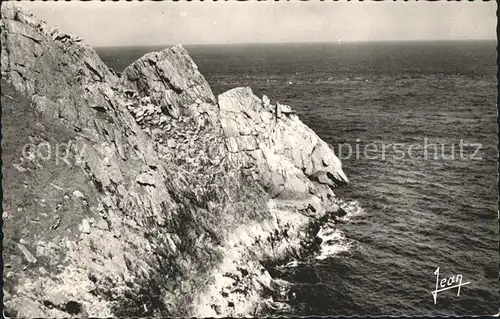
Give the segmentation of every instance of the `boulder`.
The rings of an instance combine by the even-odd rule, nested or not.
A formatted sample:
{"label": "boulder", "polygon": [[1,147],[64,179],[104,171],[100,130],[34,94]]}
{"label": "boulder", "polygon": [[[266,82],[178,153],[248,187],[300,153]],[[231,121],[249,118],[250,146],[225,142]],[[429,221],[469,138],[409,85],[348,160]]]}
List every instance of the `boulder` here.
{"label": "boulder", "polygon": [[277,109],[279,113],[287,115],[288,114],[295,114],[295,110],[294,112],[291,107],[287,105],[279,104],[281,103],[277,102]]}
{"label": "boulder", "polygon": [[177,144],[175,140],[173,139],[168,139],[167,144],[168,147],[172,149],[176,147]]}
{"label": "boulder", "polygon": [[263,95],[262,99],[263,103],[263,106],[267,108],[268,107],[270,106],[270,102],[269,98],[265,95]]}
{"label": "boulder", "polygon": [[86,234],[89,234],[90,232],[90,225],[88,220],[87,219],[83,219],[82,222],[81,227],[81,231]]}

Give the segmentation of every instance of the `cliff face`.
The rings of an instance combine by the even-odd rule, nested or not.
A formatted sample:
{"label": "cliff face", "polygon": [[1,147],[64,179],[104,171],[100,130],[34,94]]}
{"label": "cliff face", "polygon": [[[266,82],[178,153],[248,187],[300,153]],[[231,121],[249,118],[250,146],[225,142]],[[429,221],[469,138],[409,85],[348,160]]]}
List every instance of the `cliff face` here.
{"label": "cliff face", "polygon": [[103,63],[93,49],[76,37],[60,32],[8,2],[1,5],[1,51],[4,199],[4,256],[5,306],[9,316],[143,316],[147,315],[182,316],[236,316],[254,314],[276,304],[277,297],[262,299],[262,295],[274,291],[277,284],[261,264],[300,256],[313,239],[306,231],[314,221],[339,209],[332,189],[347,182],[339,160],[323,141],[301,122],[288,105],[270,105],[268,98],[258,99],[249,88],[234,89],[214,98],[209,86],[185,50],[179,46],[146,55],[129,66],[120,78]]}

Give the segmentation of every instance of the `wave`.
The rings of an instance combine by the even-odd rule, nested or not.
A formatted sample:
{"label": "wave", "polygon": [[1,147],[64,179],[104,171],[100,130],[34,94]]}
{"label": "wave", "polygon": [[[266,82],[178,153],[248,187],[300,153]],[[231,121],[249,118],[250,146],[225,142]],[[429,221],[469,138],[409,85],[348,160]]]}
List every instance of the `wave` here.
{"label": "wave", "polygon": [[357,216],[363,215],[365,211],[361,206],[358,201],[354,200],[345,201],[340,199],[339,204],[343,216],[338,216],[328,219],[323,222],[315,236],[321,240],[318,250],[313,254],[302,260],[295,259],[280,265],[276,265],[272,267],[273,285],[273,293],[271,298],[264,299],[264,310],[261,314],[279,315],[295,313],[298,305],[296,292],[301,290],[300,286],[304,281],[305,276],[307,276],[306,282],[315,284],[311,279],[311,275],[315,273],[313,265],[332,257],[346,256],[350,256],[350,250],[355,247],[355,242],[348,239],[340,227],[339,221],[346,222]]}
{"label": "wave", "polygon": [[336,228],[333,228],[328,224],[321,226],[317,236],[322,240],[319,253],[315,258],[317,260],[323,260],[335,256],[347,253],[353,244],[347,239],[342,231]]}
{"label": "wave", "polygon": [[[349,254],[350,250],[353,246],[353,242],[346,238],[345,234],[339,229],[339,225],[333,221],[328,221],[321,225],[316,236],[321,239],[319,254],[314,258],[317,260],[323,260],[330,257]],[[346,201],[340,200],[339,205],[343,214],[337,218],[337,221],[348,222],[354,218],[365,214],[365,211],[357,200],[352,200]]]}
{"label": "wave", "polygon": [[277,270],[278,269],[295,268],[301,265],[307,264],[308,263],[296,260],[293,260],[287,263],[287,264],[276,266]]}
{"label": "wave", "polygon": [[360,216],[365,214],[365,210],[361,207],[360,203],[356,200],[352,200],[348,201],[341,201],[339,204],[340,208],[345,212],[344,216],[340,216],[339,220],[344,221],[344,222],[349,221],[354,217]]}

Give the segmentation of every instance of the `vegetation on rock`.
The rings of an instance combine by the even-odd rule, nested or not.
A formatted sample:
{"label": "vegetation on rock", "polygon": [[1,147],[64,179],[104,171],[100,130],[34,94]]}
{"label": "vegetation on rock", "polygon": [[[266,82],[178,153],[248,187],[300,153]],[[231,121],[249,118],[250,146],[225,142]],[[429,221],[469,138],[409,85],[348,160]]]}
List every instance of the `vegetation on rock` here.
{"label": "vegetation on rock", "polygon": [[[102,62],[93,49],[76,37],[61,33],[8,1],[1,6],[3,147],[4,203],[5,310],[9,316],[45,317],[90,316],[240,316],[256,314],[273,304],[260,296],[275,289],[277,284],[262,265],[271,261],[282,261],[293,256],[299,258],[307,246],[307,230],[315,220],[338,210],[337,199],[331,189],[347,182],[338,159],[323,141],[300,121],[288,106],[276,107],[254,96],[249,88],[237,88],[214,98],[209,86],[185,50],[179,46],[146,55],[127,68],[120,78]],[[39,148],[45,145],[55,149],[64,144],[64,155],[40,157]],[[23,151],[28,144],[35,148],[33,156],[26,157]]]}

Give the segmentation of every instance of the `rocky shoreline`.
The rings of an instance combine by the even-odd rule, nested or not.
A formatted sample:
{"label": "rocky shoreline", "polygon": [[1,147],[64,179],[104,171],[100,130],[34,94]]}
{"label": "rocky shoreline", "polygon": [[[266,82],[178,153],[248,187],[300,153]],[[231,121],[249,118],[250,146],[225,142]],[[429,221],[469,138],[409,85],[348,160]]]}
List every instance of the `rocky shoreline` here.
{"label": "rocky shoreline", "polygon": [[[332,190],[348,181],[334,152],[286,106],[256,97],[249,88],[235,88],[216,97],[182,45],[147,54],[128,67],[119,77],[102,62],[93,49],[77,37],[62,33],[10,2],[1,2],[3,146],[4,180],[4,289],[6,314],[13,317],[122,316],[249,316],[284,307],[277,296],[286,284],[272,278],[263,265],[298,259],[315,247],[318,221],[341,213],[340,202]],[[55,163],[52,158],[36,156],[26,158],[21,152],[27,143],[36,146],[66,144],[65,158],[71,165]]]}

